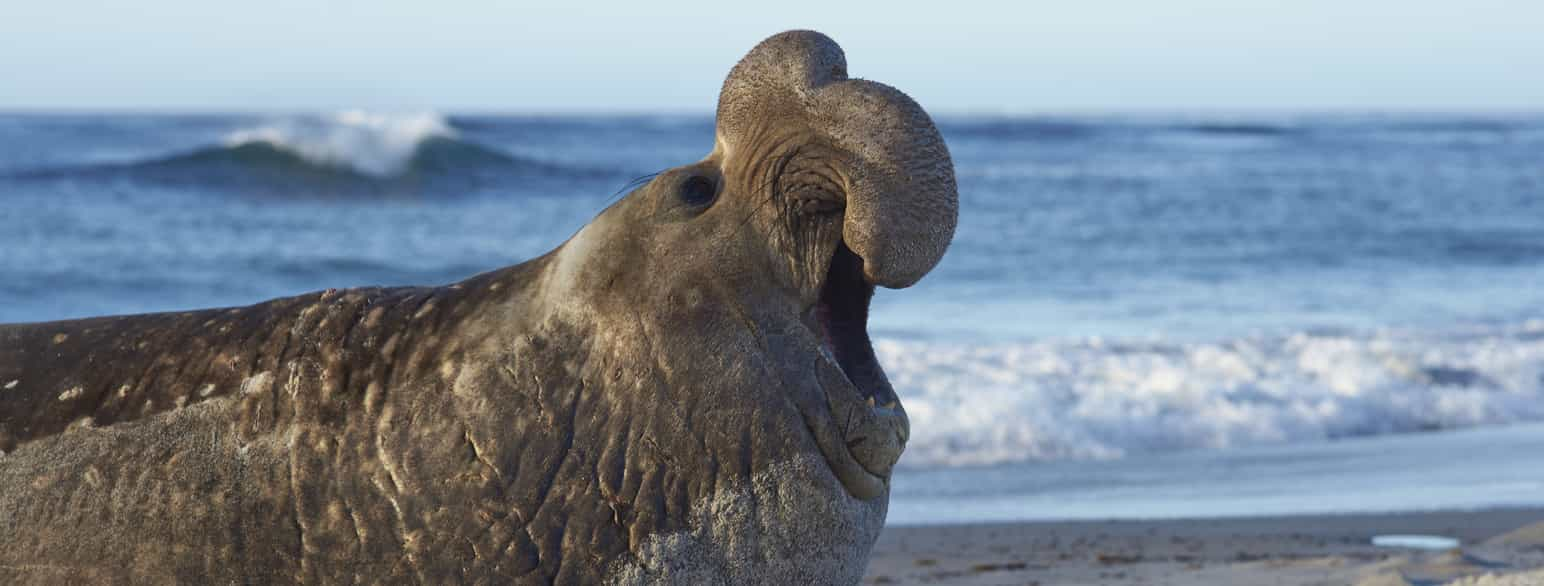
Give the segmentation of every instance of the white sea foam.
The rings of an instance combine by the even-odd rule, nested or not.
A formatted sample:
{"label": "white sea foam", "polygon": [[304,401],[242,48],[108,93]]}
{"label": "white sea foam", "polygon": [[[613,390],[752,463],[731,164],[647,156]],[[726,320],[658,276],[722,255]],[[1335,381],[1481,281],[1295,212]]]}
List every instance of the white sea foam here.
{"label": "white sea foam", "polygon": [[1462,543],[1457,539],[1448,537],[1431,535],[1410,535],[1394,534],[1392,535],[1376,535],[1371,540],[1372,545],[1380,547],[1432,550],[1447,550],[1459,547]]}
{"label": "white sea foam", "polygon": [[1544,419],[1544,320],[1520,325],[1438,333],[1387,331],[1359,335],[1302,333],[1281,337],[1249,337],[1210,343],[1110,342],[1097,339],[1014,343],[949,343],[880,339],[874,345],[911,417],[912,439],[900,464],[915,467],[986,464],[1032,460],[1116,458],[1137,453],[1308,441]]}
{"label": "white sea foam", "polygon": [[290,118],[231,133],[224,140],[225,146],[234,147],[250,144],[266,144],[278,149],[293,153],[317,165],[348,168],[371,176],[386,177],[403,172],[423,142],[436,138],[455,138],[456,132],[443,117],[433,113],[387,114],[348,110],[328,116]]}

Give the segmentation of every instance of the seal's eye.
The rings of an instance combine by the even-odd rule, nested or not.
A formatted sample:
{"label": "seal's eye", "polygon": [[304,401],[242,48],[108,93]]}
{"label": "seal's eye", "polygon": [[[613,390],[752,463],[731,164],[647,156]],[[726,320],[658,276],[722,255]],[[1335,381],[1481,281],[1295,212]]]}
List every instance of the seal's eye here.
{"label": "seal's eye", "polygon": [[712,202],[716,195],[717,188],[714,181],[706,177],[700,176],[691,176],[682,183],[679,189],[679,197],[683,203],[693,206],[701,206]]}

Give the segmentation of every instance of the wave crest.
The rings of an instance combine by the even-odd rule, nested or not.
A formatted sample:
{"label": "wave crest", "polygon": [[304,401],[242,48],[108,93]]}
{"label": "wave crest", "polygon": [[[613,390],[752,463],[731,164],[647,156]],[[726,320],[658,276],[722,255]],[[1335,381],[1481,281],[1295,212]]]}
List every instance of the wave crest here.
{"label": "wave crest", "polygon": [[252,145],[265,145],[279,151],[287,152],[318,166],[349,169],[359,173],[379,178],[401,175],[408,171],[413,160],[426,146],[458,139],[457,133],[442,116],[432,113],[389,115],[349,109],[330,116],[287,119],[254,128],[239,130],[228,135],[223,142],[226,148],[239,149]]}
{"label": "wave crest", "polygon": [[505,192],[540,193],[572,188],[574,180],[615,180],[620,174],[612,170],[579,168],[518,157],[464,136],[443,117],[432,113],[389,115],[352,110],[329,115],[286,118],[229,132],[217,142],[167,155],[127,162],[37,169],[10,175],[16,178],[50,180],[132,180],[189,189],[206,189],[266,196],[305,197],[447,194],[465,195],[495,188]]}

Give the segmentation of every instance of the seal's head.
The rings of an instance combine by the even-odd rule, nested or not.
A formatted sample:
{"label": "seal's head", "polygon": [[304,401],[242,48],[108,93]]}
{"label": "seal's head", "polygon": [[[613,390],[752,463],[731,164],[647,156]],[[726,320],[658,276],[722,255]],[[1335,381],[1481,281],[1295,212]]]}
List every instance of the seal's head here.
{"label": "seal's head", "polygon": [[[669,364],[714,364],[720,372],[678,378],[708,391],[680,399],[687,409],[715,411],[749,408],[765,415],[779,409],[797,413],[795,431],[813,441],[849,494],[867,500],[886,494],[889,474],[908,437],[908,420],[870,345],[865,323],[875,286],[902,288],[915,283],[941,260],[958,221],[956,184],[947,148],[927,114],[905,94],[883,84],[848,78],[843,51],[829,38],[813,31],[791,31],[766,39],[741,60],[725,81],[718,104],[715,148],[703,161],[664,171],[606,211],[562,248],[555,264],[559,300],[598,314],[659,321],[661,334],[649,341]],[[748,365],[732,356],[759,356]],[[640,297],[650,309],[640,316]]]}

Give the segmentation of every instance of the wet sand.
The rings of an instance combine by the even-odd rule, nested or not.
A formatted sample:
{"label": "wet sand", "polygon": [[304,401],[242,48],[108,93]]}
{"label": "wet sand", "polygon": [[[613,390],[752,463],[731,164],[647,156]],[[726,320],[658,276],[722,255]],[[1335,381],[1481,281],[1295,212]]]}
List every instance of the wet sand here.
{"label": "wet sand", "polygon": [[[1070,585],[1075,584],[1210,585],[1297,585],[1420,586],[1455,583],[1467,586],[1544,586],[1544,508],[1469,511],[1243,518],[1204,520],[1038,522],[900,527],[888,527],[877,541],[864,584]],[[1389,534],[1439,535],[1459,539],[1461,547],[1447,550],[1423,550],[1372,546],[1372,536]]]}

